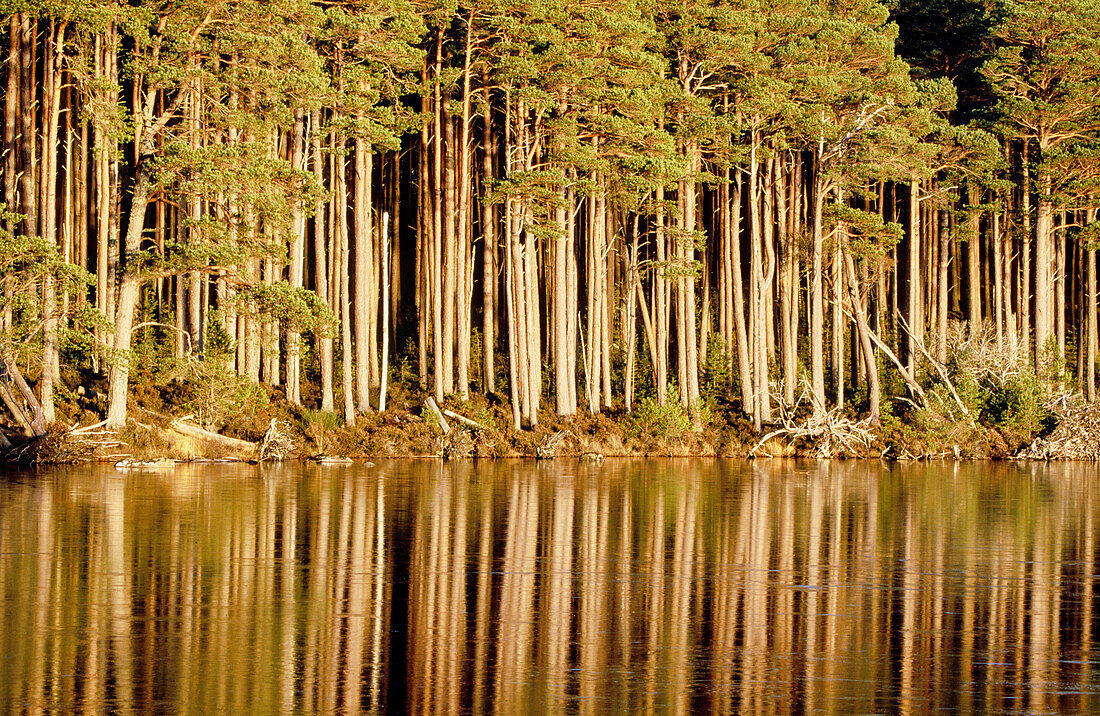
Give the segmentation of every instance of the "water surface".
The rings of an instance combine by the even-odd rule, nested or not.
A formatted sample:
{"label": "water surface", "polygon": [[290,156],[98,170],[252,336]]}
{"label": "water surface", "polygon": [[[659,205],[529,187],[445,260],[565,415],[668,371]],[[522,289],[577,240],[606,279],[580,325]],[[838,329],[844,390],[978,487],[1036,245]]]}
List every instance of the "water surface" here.
{"label": "water surface", "polygon": [[389,462],[374,466],[181,466],[165,472],[123,472],[104,467],[14,473],[0,481],[0,705],[5,711],[228,713],[757,713],[1100,712],[1100,658],[1096,585],[1100,478],[1094,465],[928,464],[894,466],[867,462],[720,461],[704,460]]}

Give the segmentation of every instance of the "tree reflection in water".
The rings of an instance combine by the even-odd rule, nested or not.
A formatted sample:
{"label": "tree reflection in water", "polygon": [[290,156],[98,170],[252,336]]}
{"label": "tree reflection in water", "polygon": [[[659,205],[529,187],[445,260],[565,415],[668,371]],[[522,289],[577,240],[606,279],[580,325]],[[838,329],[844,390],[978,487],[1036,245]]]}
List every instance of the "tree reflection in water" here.
{"label": "tree reflection in water", "polygon": [[595,465],[562,461],[392,462],[374,467],[180,467],[168,474],[125,474],[106,468],[19,474],[0,486],[1,702],[11,711],[308,713],[408,711],[418,713],[548,712],[721,713],[996,711],[1097,711],[1094,573],[1099,482],[1093,465],[921,464],[626,460]]}

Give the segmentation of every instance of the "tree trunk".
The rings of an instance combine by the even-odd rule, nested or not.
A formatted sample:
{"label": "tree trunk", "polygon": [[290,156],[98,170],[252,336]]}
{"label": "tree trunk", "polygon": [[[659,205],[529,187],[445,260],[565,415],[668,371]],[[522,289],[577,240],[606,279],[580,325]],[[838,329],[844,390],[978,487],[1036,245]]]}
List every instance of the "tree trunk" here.
{"label": "tree trunk", "polygon": [[[1087,351],[1086,388],[1087,399],[1091,402],[1096,400],[1096,355],[1100,347],[1098,343],[1097,308],[1097,272],[1096,249],[1087,247],[1087,284],[1085,305],[1088,349]],[[1091,210],[1092,220],[1096,221],[1096,210]]]}
{"label": "tree trunk", "polygon": [[[65,24],[52,20],[48,26],[49,52],[45,62],[43,90],[43,116],[46,124],[42,150],[40,236],[52,246],[58,244],[57,219],[57,206],[58,162],[57,151],[61,112],[61,101]],[[46,275],[43,285],[43,339],[42,372],[39,384],[41,406],[47,423],[52,423],[56,418],[54,402],[54,385],[60,370],[58,330],[59,326],[59,310],[56,286],[52,275]]]}
{"label": "tree trunk", "polygon": [[[7,207],[17,207],[18,195],[18,152],[16,146],[18,132],[19,104],[20,60],[21,52],[20,41],[21,35],[20,30],[21,18],[16,12],[9,17],[8,25],[9,53],[6,59],[7,77],[4,104],[3,180],[4,188],[4,202]],[[7,230],[14,232],[15,228],[10,221],[5,221],[4,225]]]}
{"label": "tree trunk", "polygon": [[355,423],[356,410],[352,336],[352,322],[350,298],[350,246],[348,226],[346,167],[344,153],[344,142],[342,139],[333,154],[335,171],[332,180],[334,223],[334,244],[336,274],[334,278],[341,329],[341,363],[343,415],[346,424],[352,427]]}
{"label": "tree trunk", "polygon": [[[832,274],[833,284],[832,320],[831,367],[837,407],[843,407],[845,399],[845,382],[846,374],[845,345],[847,320],[844,315],[843,309],[845,278],[842,244],[847,239],[843,235],[842,226],[838,222],[833,250]],[[843,191],[838,184],[835,188],[837,206],[845,206]],[[856,358],[853,354],[853,364]]]}
{"label": "tree trunk", "polygon": [[26,13],[20,13],[20,64],[21,78],[20,82],[21,128],[20,144],[21,160],[21,211],[23,215],[23,235],[28,236],[38,235],[38,208],[36,182],[39,178],[37,162],[36,99],[36,89],[39,85],[36,75],[38,27],[38,19]]}
{"label": "tree trunk", "polygon": [[557,415],[566,416],[575,414],[577,407],[570,402],[572,395],[570,385],[574,380],[568,359],[569,339],[569,323],[568,319],[569,305],[568,274],[567,263],[571,257],[570,247],[571,237],[566,225],[570,211],[567,203],[568,197],[566,187],[567,180],[563,170],[561,180],[562,184],[559,194],[560,205],[555,209],[555,222],[562,236],[555,243],[553,253],[553,270],[552,327]]}
{"label": "tree trunk", "polygon": [[389,353],[390,315],[389,309],[391,292],[390,285],[389,266],[390,262],[389,213],[383,214],[382,227],[381,255],[382,268],[381,272],[382,282],[382,329],[381,352],[381,369],[379,389],[379,411],[384,412],[386,408],[386,398],[388,378]]}
{"label": "tree trunk", "polygon": [[[327,240],[325,207],[327,203],[319,196],[314,207],[314,289],[323,305],[330,305]],[[321,410],[325,412],[334,412],[335,408],[333,379],[333,339],[327,330],[316,335],[316,340],[321,382]],[[321,148],[321,115],[319,110],[312,110],[310,119],[311,147],[313,170],[319,184],[324,185],[324,165]]]}
{"label": "tree trunk", "polygon": [[837,238],[846,245],[842,248],[848,287],[859,340],[866,367],[869,386],[869,416],[871,423],[877,425],[880,421],[880,379],[868,322],[863,300],[861,296],[855,264],[850,252],[847,248],[844,237]]}
{"label": "tree trunk", "polygon": [[981,215],[975,208],[980,202],[977,188],[973,182],[968,182],[967,187],[968,201],[971,207],[967,222],[966,233],[967,237],[968,281],[969,334],[973,336],[980,332],[982,319],[981,298],[982,286],[980,270],[980,225]]}
{"label": "tree trunk", "polygon": [[907,294],[907,313],[910,332],[906,345],[906,362],[911,375],[915,375],[916,356],[919,352],[913,342],[922,342],[925,332],[922,305],[923,294],[921,276],[921,217],[919,189],[921,181],[915,176],[911,176],[909,184],[908,269]]}
{"label": "tree trunk", "polygon": [[[289,282],[292,289],[303,289],[304,283],[306,227],[304,208],[300,203],[296,203],[294,208],[289,246]],[[301,406],[301,333],[290,323],[286,330],[285,338],[287,351],[286,364],[286,393],[288,401],[293,405]],[[295,171],[305,171],[305,116],[303,110],[297,110],[295,117],[295,121],[291,137],[291,165]]]}
{"label": "tree trunk", "polygon": [[941,363],[946,362],[947,352],[947,336],[949,301],[948,303],[950,249],[951,237],[948,227],[946,212],[942,210],[937,210],[938,222],[937,228],[938,234],[937,301],[938,315],[936,341],[936,359]]}
{"label": "tree trunk", "polygon": [[824,345],[823,341],[824,331],[823,264],[823,215],[824,193],[826,189],[823,173],[824,169],[821,159],[823,152],[823,139],[819,146],[814,171],[813,225],[812,234],[810,288],[810,322],[811,386],[815,417],[823,416],[825,412]]}
{"label": "tree trunk", "polygon": [[378,300],[376,289],[371,280],[375,269],[374,243],[372,215],[373,207],[372,198],[373,152],[368,142],[358,136],[354,142],[354,203],[353,207],[355,256],[354,263],[354,341],[355,363],[354,371],[355,399],[359,413],[370,412],[369,390],[371,382],[371,347],[374,342],[372,338],[377,326]]}
{"label": "tree trunk", "polygon": [[496,136],[493,131],[491,106],[488,88],[486,94],[482,118],[482,185],[484,194],[481,212],[482,252],[482,357],[483,391],[488,394],[496,391],[495,376],[495,351],[497,319],[497,233],[496,212],[494,204],[487,201],[488,187],[495,175]]}
{"label": "tree trunk", "polygon": [[1029,142],[1025,139],[1021,144],[1021,160],[1020,201],[1019,205],[1021,228],[1020,275],[1020,288],[1018,292],[1020,327],[1019,333],[1026,353],[1032,357],[1033,365],[1037,365],[1038,349],[1032,342],[1032,327],[1031,304],[1032,298],[1031,275],[1031,248],[1034,243],[1032,236],[1030,160]]}
{"label": "tree trunk", "polygon": [[656,261],[653,267],[651,283],[654,295],[654,306],[657,342],[656,349],[656,374],[655,379],[658,405],[666,405],[668,398],[668,350],[670,322],[669,317],[669,282],[666,276],[668,257],[668,243],[666,226],[665,197],[664,185],[658,185],[656,197],[657,211],[655,222],[655,235]]}

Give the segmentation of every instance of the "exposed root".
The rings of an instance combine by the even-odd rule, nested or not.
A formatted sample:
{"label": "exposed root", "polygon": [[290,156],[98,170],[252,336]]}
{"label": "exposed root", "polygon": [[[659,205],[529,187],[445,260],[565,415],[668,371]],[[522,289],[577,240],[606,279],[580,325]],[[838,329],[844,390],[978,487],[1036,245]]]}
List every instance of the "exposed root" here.
{"label": "exposed root", "polygon": [[73,428],[63,431],[50,433],[14,446],[0,457],[5,462],[26,465],[51,464],[76,464],[123,458],[126,454],[118,452],[118,448],[124,448],[126,444],[116,439],[115,433],[98,429],[99,426],[88,426],[83,428]]}
{"label": "exposed root", "polygon": [[456,459],[468,458],[473,455],[475,445],[473,435],[469,430],[461,429],[452,429],[442,438],[442,454],[444,458],[451,459]]}
{"label": "exposed root", "polygon": [[[807,438],[813,446],[812,456],[819,458],[828,458],[862,454],[872,443],[875,437],[869,418],[857,421],[842,415],[840,407],[817,415],[812,414],[801,422],[794,417],[801,406],[809,400],[810,387],[803,381],[803,391],[792,407],[784,405],[782,400],[777,398],[781,427],[766,434],[749,452],[750,458],[760,454],[770,457],[791,454],[796,443]],[[788,438],[789,444],[783,447],[776,438]],[[776,450],[772,445],[780,444],[782,450]],[[762,450],[767,445],[771,450]]]}
{"label": "exposed root", "polygon": [[278,420],[273,418],[263,436],[260,446],[258,458],[260,462],[277,461],[283,461],[294,449],[294,442],[290,424],[286,421]]}
{"label": "exposed root", "polygon": [[542,445],[536,446],[535,450],[537,459],[551,459],[556,457],[557,451],[567,434],[565,431],[557,431],[548,436]]}
{"label": "exposed root", "polygon": [[1039,460],[1100,460],[1100,403],[1087,404],[1078,395],[1062,394],[1046,402],[1043,407],[1053,413],[1058,421],[1055,430],[1045,438],[1038,438],[1018,454],[1016,458]]}

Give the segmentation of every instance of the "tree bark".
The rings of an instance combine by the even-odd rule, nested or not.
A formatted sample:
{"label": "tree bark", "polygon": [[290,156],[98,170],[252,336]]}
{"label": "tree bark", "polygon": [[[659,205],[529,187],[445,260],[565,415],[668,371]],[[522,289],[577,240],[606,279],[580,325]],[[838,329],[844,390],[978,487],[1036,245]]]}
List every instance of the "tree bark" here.
{"label": "tree bark", "polygon": [[377,326],[378,299],[376,290],[371,279],[375,268],[373,225],[372,219],[373,203],[372,199],[373,151],[368,142],[359,136],[354,140],[354,203],[353,207],[355,256],[354,263],[354,352],[355,358],[354,377],[356,402],[359,413],[370,412],[369,390],[371,382],[371,366],[374,361],[371,357],[372,336]]}
{"label": "tree bark", "polygon": [[[314,289],[323,305],[331,305],[329,289],[328,257],[325,207],[327,203],[319,196],[314,207]],[[333,380],[333,339],[326,328],[316,335],[316,340],[321,382],[321,410],[325,412],[334,412],[335,406]],[[319,184],[324,184],[324,165],[321,148],[321,114],[319,110],[312,110],[310,118],[311,148],[313,171]]]}

